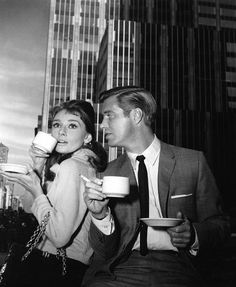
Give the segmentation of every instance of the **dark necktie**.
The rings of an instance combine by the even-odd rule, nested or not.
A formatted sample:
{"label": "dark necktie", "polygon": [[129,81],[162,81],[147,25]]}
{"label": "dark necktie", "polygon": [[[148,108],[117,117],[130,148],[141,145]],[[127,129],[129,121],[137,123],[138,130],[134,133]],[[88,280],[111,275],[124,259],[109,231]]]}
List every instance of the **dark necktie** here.
{"label": "dark necktie", "polygon": [[[138,175],[139,188],[140,204],[141,218],[144,217],[149,217],[149,198],[148,181],[147,170],[144,162],[145,156],[141,155],[136,157],[136,158],[139,162]],[[140,240],[140,254],[144,256],[148,253],[147,242],[147,225],[142,222],[141,221]]]}

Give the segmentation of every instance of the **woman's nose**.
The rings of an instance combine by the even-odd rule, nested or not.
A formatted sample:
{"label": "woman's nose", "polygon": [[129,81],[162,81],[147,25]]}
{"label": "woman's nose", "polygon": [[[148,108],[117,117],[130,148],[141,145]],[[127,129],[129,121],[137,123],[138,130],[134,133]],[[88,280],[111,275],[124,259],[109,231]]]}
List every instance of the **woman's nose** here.
{"label": "woman's nose", "polygon": [[59,131],[59,134],[62,135],[66,135],[67,131],[65,126],[62,126]]}

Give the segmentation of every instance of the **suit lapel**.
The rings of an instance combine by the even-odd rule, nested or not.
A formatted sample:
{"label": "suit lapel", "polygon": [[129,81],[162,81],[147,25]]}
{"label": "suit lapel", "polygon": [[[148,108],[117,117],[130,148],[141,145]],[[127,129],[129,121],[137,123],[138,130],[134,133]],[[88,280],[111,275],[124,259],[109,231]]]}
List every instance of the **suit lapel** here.
{"label": "suit lapel", "polygon": [[169,193],[170,185],[170,180],[175,164],[175,158],[174,154],[167,144],[161,142],[161,147],[159,165],[158,184],[158,188],[160,204],[163,216],[164,217],[168,217],[167,210],[167,202]]}

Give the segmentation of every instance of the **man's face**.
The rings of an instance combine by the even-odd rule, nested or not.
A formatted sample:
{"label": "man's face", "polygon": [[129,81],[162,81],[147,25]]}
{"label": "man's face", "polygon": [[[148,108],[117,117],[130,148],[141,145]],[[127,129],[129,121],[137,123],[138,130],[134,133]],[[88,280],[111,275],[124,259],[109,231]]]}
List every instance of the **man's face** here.
{"label": "man's face", "polygon": [[132,143],[132,138],[134,131],[134,129],[132,121],[129,117],[125,117],[124,114],[123,110],[119,107],[115,97],[111,97],[111,98],[106,99],[102,105],[102,108],[103,120],[100,126],[103,130],[104,130],[106,139],[108,142],[109,146],[116,146],[123,147],[127,149]]}

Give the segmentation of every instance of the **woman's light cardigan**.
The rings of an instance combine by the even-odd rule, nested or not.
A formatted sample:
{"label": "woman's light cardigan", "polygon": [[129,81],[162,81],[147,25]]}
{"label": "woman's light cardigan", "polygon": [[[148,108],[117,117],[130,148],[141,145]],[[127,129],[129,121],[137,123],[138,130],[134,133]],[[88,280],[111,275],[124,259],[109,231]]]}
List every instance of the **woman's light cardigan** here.
{"label": "woman's light cardigan", "polygon": [[51,169],[55,174],[54,180],[48,184],[48,191],[47,195],[41,195],[34,200],[31,210],[39,222],[41,222],[47,212],[50,211],[50,218],[46,230],[46,234],[43,239],[38,248],[49,253],[56,254],[58,248],[66,246],[66,251],[67,257],[77,260],[85,264],[88,264],[93,251],[88,242],[88,232],[91,219],[84,201],[83,196],[85,185],[79,174],[81,174],[89,178],[94,178],[96,174],[95,170],[88,161],[88,156],[96,156],[89,150],[85,149],[81,149],[74,153],[72,157],[63,161],[60,165],[56,164]]}

